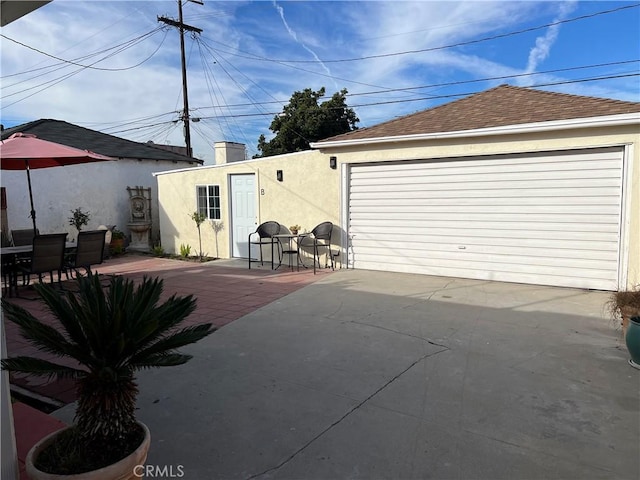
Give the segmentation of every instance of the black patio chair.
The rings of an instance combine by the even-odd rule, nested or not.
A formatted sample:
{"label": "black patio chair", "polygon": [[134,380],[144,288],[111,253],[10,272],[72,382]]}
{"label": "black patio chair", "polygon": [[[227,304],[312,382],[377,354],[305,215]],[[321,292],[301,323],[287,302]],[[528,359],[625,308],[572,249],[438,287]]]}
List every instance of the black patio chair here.
{"label": "black patio chair", "polygon": [[263,260],[263,253],[262,248],[266,245],[271,245],[271,268],[274,269],[274,245],[278,248],[279,243],[275,237],[273,236],[278,234],[281,230],[281,225],[275,221],[268,221],[261,224],[257,227],[256,231],[248,235],[248,254],[249,268],[250,270],[252,261],[258,261],[256,260],[252,260],[251,253],[251,245],[258,245],[260,252],[260,260],[261,265],[264,265]]}
{"label": "black patio chair", "polygon": [[17,277],[14,281],[14,276],[17,276],[16,271],[16,257],[12,254],[2,254],[1,268],[2,270],[2,281],[3,285],[2,290],[4,296],[11,296],[13,287],[17,288]]}
{"label": "black patio chair", "polygon": [[[17,229],[11,230],[11,244],[14,246],[18,246],[31,245],[35,236],[39,234],[39,229],[35,229],[35,235],[33,227],[26,229]],[[14,262],[14,267],[17,265],[26,266],[30,263],[30,254],[22,254],[15,257]],[[28,284],[30,279],[28,275],[23,274],[23,286]]]}
{"label": "black patio chair", "polygon": [[28,245],[32,244],[33,238],[37,235],[39,235],[39,231],[37,228],[34,233],[33,227],[28,229],[19,229],[11,230],[11,239],[13,246],[19,246]]}
{"label": "black patio chair", "polygon": [[76,250],[66,258],[65,265],[65,271],[68,271],[72,277],[75,271],[77,276],[80,269],[84,268],[87,274],[91,272],[91,266],[103,263],[104,257],[105,242],[107,230],[93,230],[91,231],[81,231],[78,233],[77,246]]}
{"label": "black patio chair", "polygon": [[316,270],[316,260],[319,268],[320,266],[320,250],[326,247],[325,268],[327,268],[330,260],[332,270],[334,270],[334,256],[331,249],[331,239],[333,228],[333,223],[327,221],[319,224],[312,230],[311,235],[313,242],[314,274]]}
{"label": "black patio chair", "polygon": [[33,238],[33,250],[28,264],[24,265],[21,264],[17,265],[18,270],[24,274],[29,276],[37,274],[41,283],[43,274],[49,273],[52,284],[54,281],[53,272],[57,270],[58,276],[58,283],[61,283],[61,277],[64,266],[64,262],[65,246],[67,234],[63,233],[60,234],[54,234],[38,235]]}

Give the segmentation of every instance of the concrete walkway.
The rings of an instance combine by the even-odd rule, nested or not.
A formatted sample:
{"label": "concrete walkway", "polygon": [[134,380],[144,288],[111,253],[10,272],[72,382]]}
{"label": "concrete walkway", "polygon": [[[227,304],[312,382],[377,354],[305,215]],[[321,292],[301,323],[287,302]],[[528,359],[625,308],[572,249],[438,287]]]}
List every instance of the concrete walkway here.
{"label": "concrete walkway", "polygon": [[[143,372],[139,377],[139,417],[153,432],[147,468],[188,479],[541,479],[640,478],[640,371],[630,368],[620,334],[603,312],[607,293],[568,289],[342,269],[249,312],[187,350],[196,357],[184,366]],[[67,423],[74,417],[71,404],[53,414]]]}

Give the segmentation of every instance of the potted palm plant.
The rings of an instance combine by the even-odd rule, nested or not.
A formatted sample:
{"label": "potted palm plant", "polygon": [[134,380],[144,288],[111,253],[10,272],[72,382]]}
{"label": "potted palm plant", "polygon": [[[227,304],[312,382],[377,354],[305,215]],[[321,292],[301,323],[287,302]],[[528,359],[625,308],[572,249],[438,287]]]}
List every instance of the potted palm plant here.
{"label": "potted palm plant", "polygon": [[194,311],[196,302],[192,295],[184,297],[172,296],[160,304],[163,285],[162,279],[146,278],[136,287],[132,281],[115,276],[104,288],[99,276],[89,273],[86,277],[77,277],[77,291],[68,291],[63,295],[49,284],[35,284],[35,289],[60,325],[47,325],[21,307],[2,298],[2,305],[7,319],[18,325],[23,336],[41,350],[70,361],[58,363],[34,357],[19,356],[2,359],[2,368],[11,372],[19,372],[39,376],[76,379],[78,400],[74,424],[41,440],[32,448],[27,457],[26,471],[31,479],[58,479],[71,474],[73,479],[136,479],[134,468],[144,463],[150,443],[149,429],[135,419],[135,407],[138,390],[134,375],[136,371],[147,368],[181,365],[192,357],[178,352],[178,348],[198,341],[216,330],[210,323],[180,328],[181,323]]}

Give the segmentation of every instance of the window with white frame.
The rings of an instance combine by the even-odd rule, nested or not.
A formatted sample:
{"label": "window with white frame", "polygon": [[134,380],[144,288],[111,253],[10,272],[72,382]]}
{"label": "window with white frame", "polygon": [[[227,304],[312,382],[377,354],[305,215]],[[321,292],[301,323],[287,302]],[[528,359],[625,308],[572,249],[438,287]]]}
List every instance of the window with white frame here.
{"label": "window with white frame", "polygon": [[201,185],[196,187],[197,189],[197,199],[198,213],[204,214],[208,220],[220,220],[221,216],[220,199],[220,192],[219,185]]}

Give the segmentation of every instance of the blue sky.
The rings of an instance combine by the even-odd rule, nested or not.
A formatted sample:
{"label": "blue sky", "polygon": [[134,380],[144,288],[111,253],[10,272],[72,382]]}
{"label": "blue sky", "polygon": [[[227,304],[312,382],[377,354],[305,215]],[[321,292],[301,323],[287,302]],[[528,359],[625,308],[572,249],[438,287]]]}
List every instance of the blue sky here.
{"label": "blue sky", "polygon": [[[640,101],[640,8],[633,2],[561,1],[390,2],[293,1],[227,2],[204,0],[204,5],[184,2],[184,22],[203,30],[197,41],[186,35],[190,116],[200,120],[191,124],[194,154],[211,164],[214,158],[213,142],[225,140],[246,143],[249,156],[255,154],[258,135],[272,136],[269,126],[274,114],[280,112],[295,90],[326,88],[327,97],[344,88],[350,92],[346,102],[356,110],[362,128],[438,105],[504,83],[521,86],[547,85],[544,89],[566,93]],[[177,1],[90,1],[56,0],[1,29],[1,118],[5,127],[42,118],[55,118],[138,141],[184,145],[183,126],[178,120],[183,106],[178,31],[157,21],[158,15],[177,19]]]}

